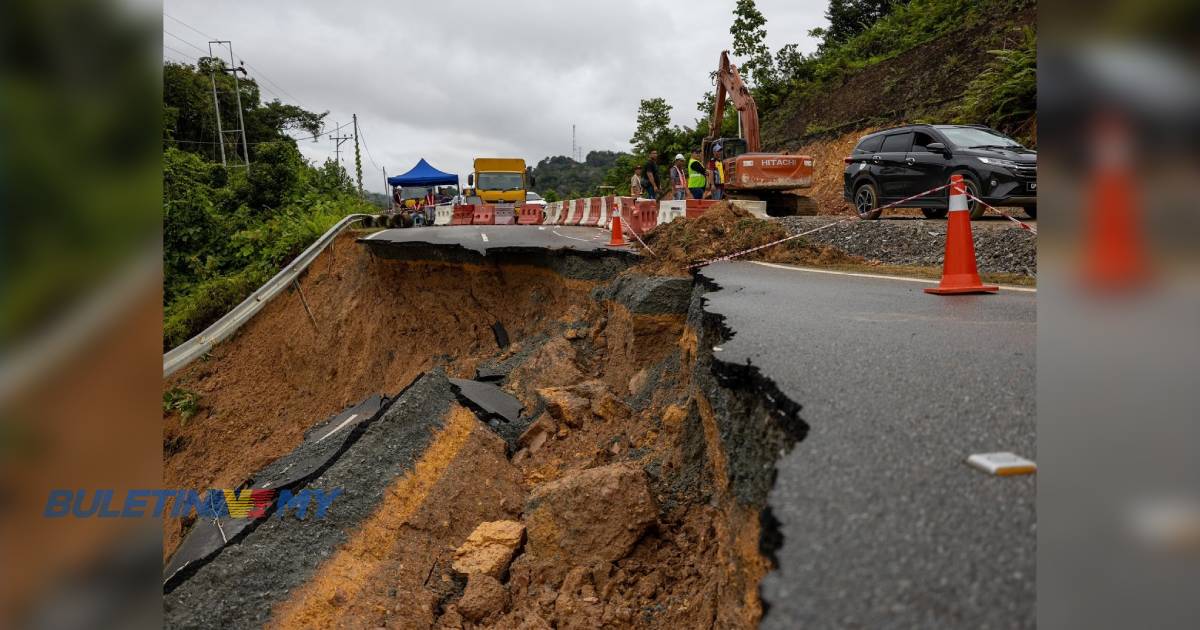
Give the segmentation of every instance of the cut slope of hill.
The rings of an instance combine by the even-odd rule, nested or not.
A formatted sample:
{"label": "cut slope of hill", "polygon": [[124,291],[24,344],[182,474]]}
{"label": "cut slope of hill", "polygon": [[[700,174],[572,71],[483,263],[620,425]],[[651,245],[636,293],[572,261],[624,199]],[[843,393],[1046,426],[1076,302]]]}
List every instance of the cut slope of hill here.
{"label": "cut slope of hill", "polygon": [[[970,80],[985,70],[997,57],[989,51],[1018,46],[1023,38],[1024,29],[1036,27],[1036,4],[1027,0],[990,0],[982,2],[943,4],[960,7],[946,10],[947,17],[933,26],[910,23],[907,38],[889,31],[897,29],[891,24],[878,23],[864,35],[871,36],[873,30],[888,31],[877,36],[890,46],[903,49],[905,40],[926,27],[932,31],[930,39],[892,56],[880,59],[884,54],[857,61],[851,57],[847,63],[860,69],[843,71],[842,78],[802,84],[775,107],[762,113],[762,132],[764,145],[768,150],[791,149],[814,140],[869,128],[915,122],[948,122],[954,120]],[[1021,135],[1031,134],[1031,129],[1007,131]]]}

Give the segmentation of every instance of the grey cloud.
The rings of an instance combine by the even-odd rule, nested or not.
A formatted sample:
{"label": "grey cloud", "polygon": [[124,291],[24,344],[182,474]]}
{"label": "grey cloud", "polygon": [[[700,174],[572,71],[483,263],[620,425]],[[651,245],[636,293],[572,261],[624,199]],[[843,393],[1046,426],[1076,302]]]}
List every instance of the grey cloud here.
{"label": "grey cloud", "polygon": [[[575,123],[583,150],[628,150],[639,98],[661,96],[674,106],[673,123],[691,125],[698,116],[693,106],[711,86],[708,76],[721,49],[730,47],[733,0],[696,0],[686,3],[619,0],[596,2],[513,0],[503,3],[445,0],[429,3],[372,1],[335,3],[309,1],[257,2],[166,0],[163,10],[209,35],[233,41],[237,55],[278,84],[309,110],[330,111],[329,121],[347,121],[357,112],[373,159],[393,174],[406,170],[422,156],[442,169],[466,175],[476,155],[513,155],[534,162],[546,156],[569,154],[571,123]],[[822,24],[826,1],[758,0],[768,20],[768,40],[773,49],[794,41],[804,50],[816,48],[806,31]],[[318,161],[333,155],[331,141],[300,144],[305,156]],[[205,47],[203,37],[165,19],[167,29]],[[383,191],[382,178],[365,172],[364,179],[372,190]],[[343,144],[343,157],[352,167],[352,147]],[[372,168],[364,151],[364,166]]]}

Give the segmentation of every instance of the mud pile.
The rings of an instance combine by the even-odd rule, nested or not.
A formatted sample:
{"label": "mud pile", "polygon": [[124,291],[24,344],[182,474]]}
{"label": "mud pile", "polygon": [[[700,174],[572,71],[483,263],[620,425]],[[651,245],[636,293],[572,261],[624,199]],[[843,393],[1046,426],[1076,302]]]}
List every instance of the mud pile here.
{"label": "mud pile", "polygon": [[[789,232],[776,222],[758,219],[748,212],[725,203],[717,203],[695,219],[681,218],[654,228],[643,239],[655,254],[648,257],[639,270],[645,273],[663,274],[682,273],[688,265],[749,249],[787,237]],[[758,260],[781,263],[808,264],[831,264],[861,262],[861,258],[849,255],[832,246],[811,243],[801,237],[746,255],[742,260]]]}
{"label": "mud pile", "polygon": [[[407,252],[405,261],[375,258],[363,247],[342,241],[300,283],[317,325],[313,325],[296,294],[279,298],[232,340],[164,384],[198,393],[200,409],[187,423],[167,417],[166,482],[184,487],[235,487],[298,445],[314,422],[376,391],[391,395],[389,405],[315,482],[346,487],[346,504],[335,504],[333,521],[269,520],[167,589],[167,625],[181,627],[386,627],[431,628],[754,627],[762,613],[757,591],[772,549],[761,518],[776,456],[804,435],[797,408],[748,368],[715,363],[710,349],[729,334],[702,307],[703,288],[687,277],[649,276],[614,260],[529,254],[502,261],[448,261],[438,250]],[[513,399],[518,413],[488,411],[453,379],[473,379]],[[745,218],[723,208],[713,220],[687,222],[723,232]],[[187,530],[168,520],[177,538]]]}

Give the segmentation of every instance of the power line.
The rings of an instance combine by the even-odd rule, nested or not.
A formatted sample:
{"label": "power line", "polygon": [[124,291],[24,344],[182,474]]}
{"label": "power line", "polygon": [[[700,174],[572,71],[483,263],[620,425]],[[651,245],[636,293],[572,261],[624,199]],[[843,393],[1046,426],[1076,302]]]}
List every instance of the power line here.
{"label": "power line", "polygon": [[301,105],[300,100],[288,92],[281,86],[272,80],[264,73],[249,63],[242,60],[243,64],[253,70],[266,81],[277,88],[280,91],[298,105]]}
{"label": "power line", "polygon": [[378,169],[381,168],[373,159],[365,138],[365,133],[362,126],[361,121],[358,125],[359,136],[362,141],[363,146],[367,153],[369,159],[374,167]]}
{"label": "power line", "polygon": [[[293,94],[285,89],[280,84],[276,83],[261,70],[249,64],[244,60],[242,60],[242,64],[249,68],[265,80],[265,82],[275,86],[275,89],[281,92],[283,96],[287,96],[291,100],[302,107],[302,103]],[[210,35],[206,35],[204,31],[200,30],[188,23],[165,12],[164,11],[163,15],[185,26],[197,34],[209,38],[209,40],[216,40],[216,37]]]}
{"label": "power line", "polygon": [[176,39],[183,43],[188,45],[207,55],[208,51],[179,36],[164,29],[163,33]]}
{"label": "power line", "polygon": [[187,23],[164,12],[163,15],[168,18],[177,22],[185,27],[202,36],[209,40],[215,40],[216,38],[210,35],[206,34]]}
{"label": "power line", "polygon": [[164,49],[172,51],[179,55],[183,59],[189,59],[190,55],[168,45],[164,43],[163,46]]}

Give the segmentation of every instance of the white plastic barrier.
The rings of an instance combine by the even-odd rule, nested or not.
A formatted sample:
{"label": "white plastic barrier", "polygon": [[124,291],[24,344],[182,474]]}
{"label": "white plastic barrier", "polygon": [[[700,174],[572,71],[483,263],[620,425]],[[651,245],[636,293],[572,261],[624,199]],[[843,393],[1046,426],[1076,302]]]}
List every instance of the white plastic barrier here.
{"label": "white plastic barrier", "polygon": [[434,220],[433,225],[437,226],[450,225],[453,215],[453,204],[438,204],[434,210]]}
{"label": "white plastic barrier", "polygon": [[729,200],[730,205],[737,208],[743,209],[749,212],[753,215],[761,219],[767,219],[768,215],[766,211],[766,201],[756,200],[742,200]]}
{"label": "white plastic barrier", "polygon": [[657,221],[657,225],[662,225],[678,218],[686,216],[686,200],[672,200],[670,201],[660,201]]}
{"label": "white plastic barrier", "polygon": [[544,222],[546,224],[558,224],[563,208],[563,201],[555,201],[547,204],[546,209],[546,218]]}
{"label": "white plastic barrier", "polygon": [[609,229],[610,227],[609,223],[611,219],[611,215],[608,206],[609,197],[600,197],[600,214],[597,226],[602,228]]}

